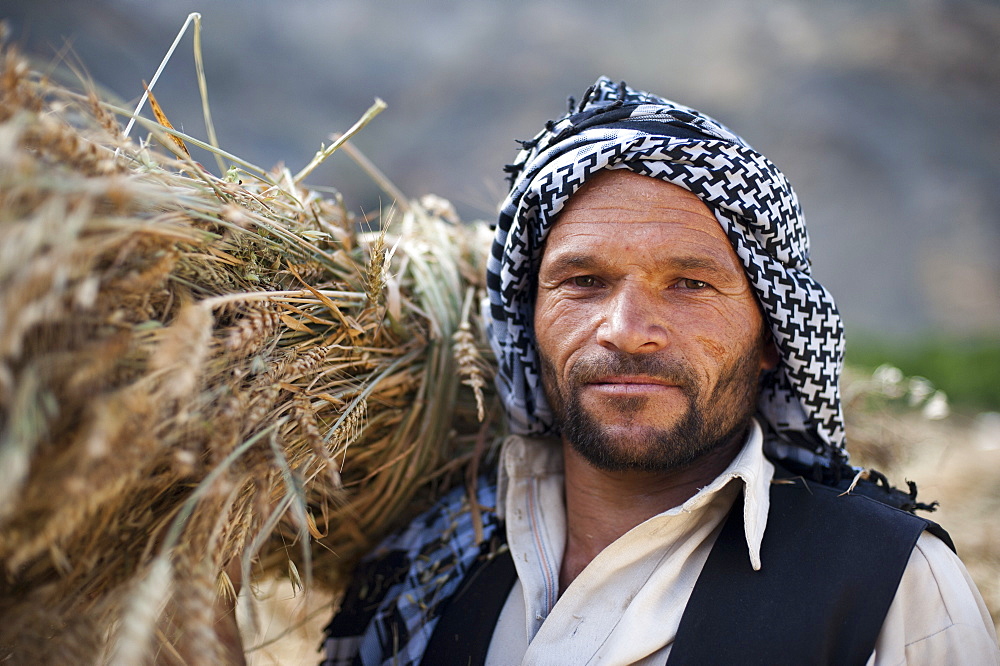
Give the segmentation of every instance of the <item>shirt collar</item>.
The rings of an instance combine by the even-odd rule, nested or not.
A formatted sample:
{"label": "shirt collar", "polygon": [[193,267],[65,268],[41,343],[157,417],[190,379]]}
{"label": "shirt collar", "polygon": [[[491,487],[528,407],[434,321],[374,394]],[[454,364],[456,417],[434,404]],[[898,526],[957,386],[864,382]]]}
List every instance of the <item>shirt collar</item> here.
{"label": "shirt collar", "polygon": [[[744,531],[750,560],[755,571],[761,569],[760,550],[769,510],[770,486],[775,466],[763,455],[763,432],[756,420],[752,420],[745,444],[730,464],[718,477],[681,505],[664,513],[694,512],[735,479],[742,481]],[[540,477],[563,474],[562,450],[558,440],[551,438],[531,438],[515,435],[505,440],[501,453],[498,481],[498,516],[504,520],[507,492],[513,492],[516,486],[510,483],[512,478],[529,476]]]}
{"label": "shirt collar", "polygon": [[766,526],[769,507],[771,481],[774,473],[774,466],[763,454],[763,433],[757,421],[752,420],[746,443],[727,468],[717,478],[682,505],[682,510],[691,510],[708,501],[711,496],[719,491],[734,479],[740,479],[743,483],[743,508],[744,530],[750,560],[754,570],[761,569],[760,548]]}

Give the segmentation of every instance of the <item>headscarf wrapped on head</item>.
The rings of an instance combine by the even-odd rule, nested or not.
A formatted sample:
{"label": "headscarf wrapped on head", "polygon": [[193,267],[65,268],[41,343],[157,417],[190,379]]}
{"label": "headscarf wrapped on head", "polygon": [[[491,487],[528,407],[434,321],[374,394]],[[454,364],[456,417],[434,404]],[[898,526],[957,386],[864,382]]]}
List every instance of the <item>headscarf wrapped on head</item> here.
{"label": "headscarf wrapped on head", "polygon": [[513,433],[535,435],[558,434],[544,394],[533,326],[536,281],[544,242],[566,201],[594,174],[603,169],[625,169],[673,183],[696,194],[715,215],[740,260],[766,318],[782,360],[776,369],[765,376],[758,402],[758,414],[765,431],[765,451],[775,459],[840,470],[847,462],[839,387],[844,345],[842,324],[832,296],[810,274],[809,243],[800,206],[791,185],[775,165],[721,123],[697,111],[601,77],[577,106],[571,98],[569,112],[523,145],[514,163],[507,167],[512,188],[502,205],[487,269],[489,337],[498,361],[497,384]]}

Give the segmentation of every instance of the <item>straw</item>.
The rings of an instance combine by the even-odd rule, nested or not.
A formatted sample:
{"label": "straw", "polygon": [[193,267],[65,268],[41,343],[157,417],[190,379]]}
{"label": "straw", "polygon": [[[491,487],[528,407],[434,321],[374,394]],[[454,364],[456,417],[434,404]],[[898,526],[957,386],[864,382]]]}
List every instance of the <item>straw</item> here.
{"label": "straw", "polygon": [[[470,300],[483,289],[483,225],[455,225],[408,201],[398,221],[366,234],[336,194],[322,195],[303,184],[308,174],[342,142],[321,149],[301,172],[265,171],[206,142],[101,101],[91,89],[67,89],[36,73],[10,48],[0,53],[0,563],[7,586],[0,598],[0,658],[27,663],[141,663],[154,659],[216,664],[227,652],[214,607],[222,591],[295,572],[296,584],[337,593],[353,563],[387,533],[451,486],[465,482],[463,464],[473,459],[480,411],[495,415],[494,397],[477,377],[488,375],[490,360],[483,341],[467,335],[482,328]],[[257,176],[239,184],[170,153],[168,135],[207,150]],[[160,144],[135,144],[120,127],[116,115],[145,127]],[[360,130],[382,107],[377,103],[344,137]]]}

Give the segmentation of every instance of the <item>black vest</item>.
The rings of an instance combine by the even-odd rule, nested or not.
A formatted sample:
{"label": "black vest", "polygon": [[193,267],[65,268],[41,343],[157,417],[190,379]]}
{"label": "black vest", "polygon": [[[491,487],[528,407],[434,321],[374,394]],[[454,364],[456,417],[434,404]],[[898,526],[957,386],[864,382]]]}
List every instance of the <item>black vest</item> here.
{"label": "black vest", "polygon": [[[742,515],[743,500],[737,499],[708,558],[685,609],[667,662],[668,666],[716,664],[864,664],[870,656],[912,549],[925,528],[954,548],[947,534],[936,524],[864,496],[842,491],[795,477],[772,482],[767,528],[761,547],[762,570],[753,571],[747,552]],[[435,666],[483,664],[496,622],[517,575],[508,549],[475,565],[442,613],[421,663]]]}

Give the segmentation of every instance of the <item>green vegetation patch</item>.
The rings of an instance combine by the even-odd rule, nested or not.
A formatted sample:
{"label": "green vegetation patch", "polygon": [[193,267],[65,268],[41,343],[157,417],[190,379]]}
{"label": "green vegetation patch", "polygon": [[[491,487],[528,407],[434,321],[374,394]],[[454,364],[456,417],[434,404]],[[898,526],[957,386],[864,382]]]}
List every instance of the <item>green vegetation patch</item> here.
{"label": "green vegetation patch", "polygon": [[846,363],[854,367],[871,370],[883,364],[890,364],[900,369],[905,375],[925,377],[947,394],[951,404],[959,409],[1000,411],[1000,338],[957,338],[938,336],[903,342],[871,336],[856,336],[848,338]]}

